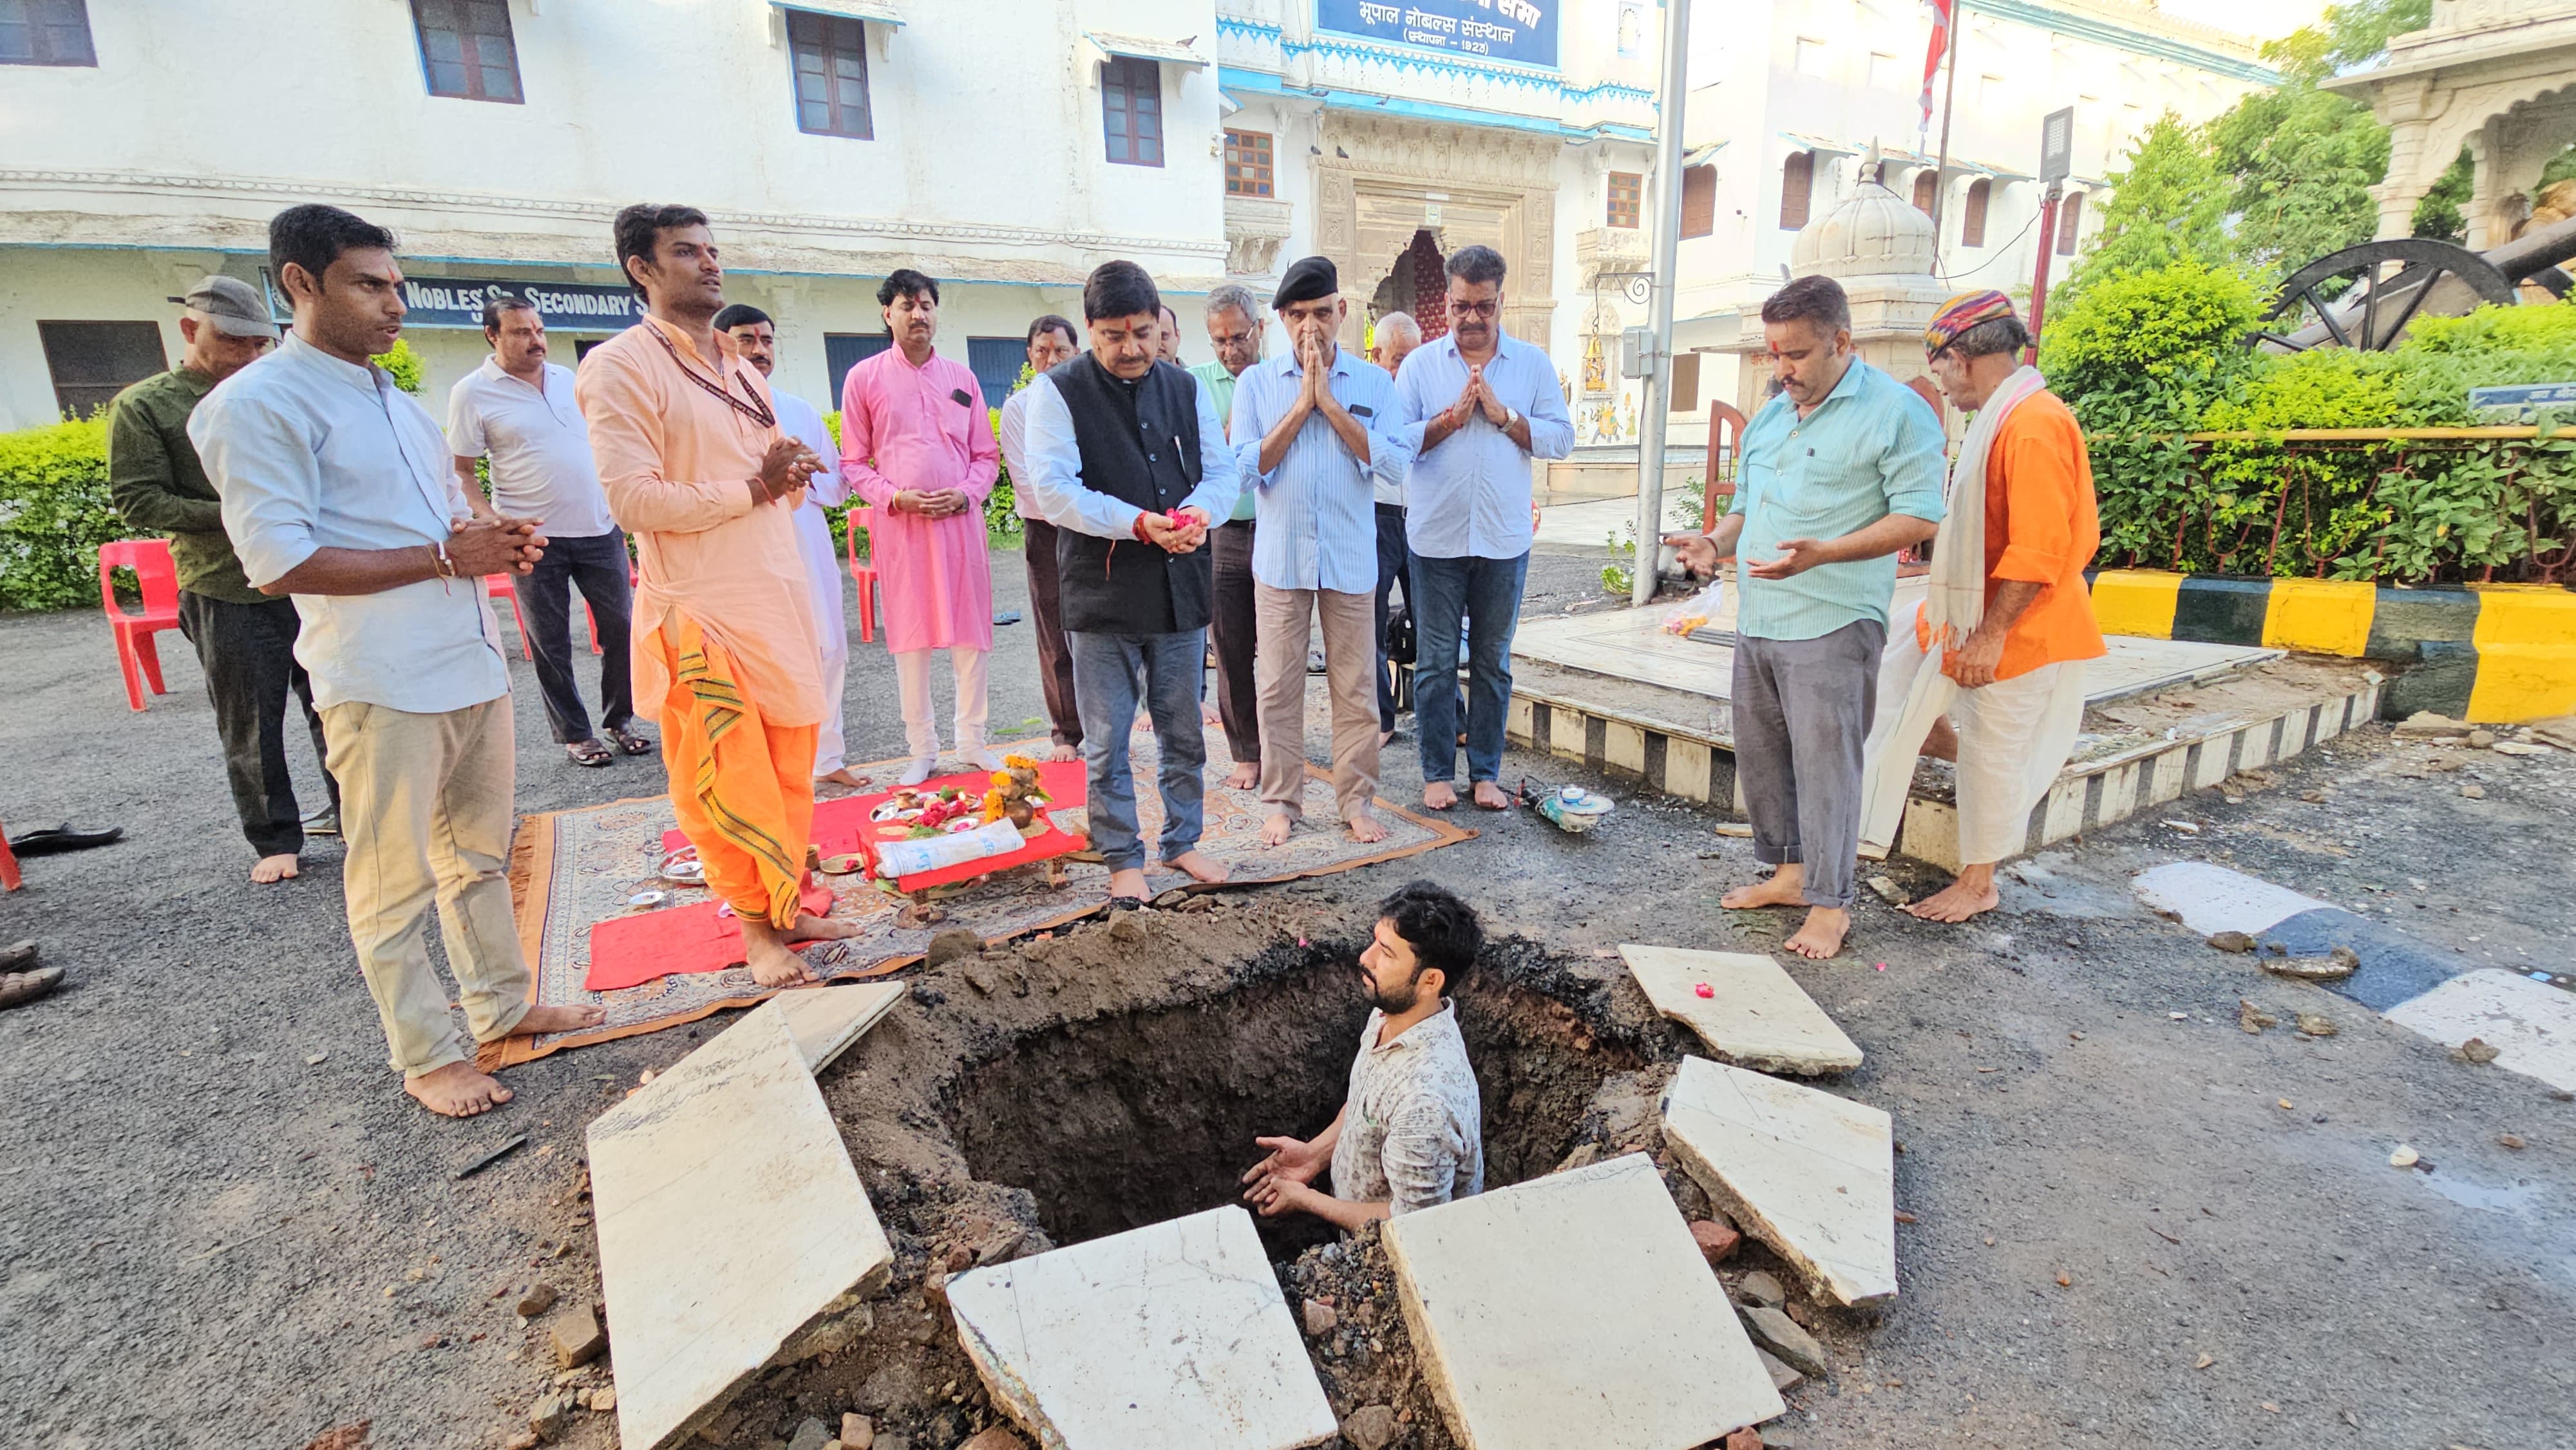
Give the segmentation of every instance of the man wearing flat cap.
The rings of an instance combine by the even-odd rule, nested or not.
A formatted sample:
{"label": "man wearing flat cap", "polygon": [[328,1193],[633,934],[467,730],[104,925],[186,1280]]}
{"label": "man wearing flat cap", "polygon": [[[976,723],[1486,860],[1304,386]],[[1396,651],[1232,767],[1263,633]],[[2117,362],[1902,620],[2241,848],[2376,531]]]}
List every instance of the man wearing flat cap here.
{"label": "man wearing flat cap", "polygon": [[1945,396],[1973,417],[1951,471],[1947,508],[1935,540],[1927,597],[1914,619],[1891,632],[1878,680],[1879,713],[1865,752],[1863,843],[1883,850],[1894,843],[1918,751],[1955,760],[1961,872],[1950,886],[1905,908],[1926,921],[1961,922],[1996,907],[1995,864],[2023,848],[2030,814],[2054,782],[2081,729],[2087,660],[2106,653],[2083,575],[2100,542],[2096,501],[2081,426],[2036,370],[2018,361],[2032,341],[2002,291],[1980,291],[1956,295],[1936,313],[1924,334],[1928,365]]}
{"label": "man wearing flat cap", "polygon": [[238,279],[216,274],[178,298],[183,349],[179,366],[124,389],[110,404],[109,469],[112,501],[130,527],[167,535],[178,577],[181,630],[198,654],[223,748],[229,783],[244,834],[255,853],[251,881],[264,884],[294,877],[307,832],[337,833],[337,791],[331,787],[331,807],[306,821],[301,815],[284,744],[289,694],[299,702],[318,763],[326,753],[308,676],[292,654],[301,626],[295,602],[253,589],[223,527],[219,495],[186,432],[190,416],[211,389],[258,358],[279,335],[258,290]]}
{"label": "man wearing flat cap", "polygon": [[1402,479],[1405,465],[1393,378],[1340,348],[1335,338],[1347,314],[1334,266],[1324,257],[1307,257],[1287,268],[1272,304],[1293,346],[1287,355],[1251,366],[1239,377],[1229,435],[1243,480],[1261,499],[1253,557],[1265,844],[1283,845],[1303,815],[1306,780],[1304,742],[1306,666],[1312,629],[1321,622],[1332,721],[1332,772],[1337,814],[1355,841],[1382,841],[1387,831],[1371,812],[1380,759],[1376,685],[1377,483]]}

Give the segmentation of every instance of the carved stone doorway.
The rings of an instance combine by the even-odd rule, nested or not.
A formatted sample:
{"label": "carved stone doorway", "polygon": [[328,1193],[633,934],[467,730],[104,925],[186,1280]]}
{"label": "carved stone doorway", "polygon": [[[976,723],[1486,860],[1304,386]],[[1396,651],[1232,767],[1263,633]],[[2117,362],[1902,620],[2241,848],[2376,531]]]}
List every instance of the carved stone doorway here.
{"label": "carved stone doorway", "polygon": [[1366,311],[1366,321],[1372,329],[1377,320],[1392,312],[1404,312],[1419,323],[1425,343],[1446,334],[1448,329],[1444,274],[1445,256],[1433,231],[1418,228],[1406,249],[1391,261],[1389,270],[1376,286]]}
{"label": "carved stone doorway", "polygon": [[[1380,283],[1420,246],[1443,258],[1470,244],[1498,250],[1507,263],[1505,327],[1513,336],[1546,348],[1555,301],[1553,269],[1556,141],[1522,132],[1326,112],[1317,174],[1316,246],[1336,263],[1351,308],[1342,343],[1358,347]],[[1427,334],[1439,334],[1417,310]],[[1413,301],[1423,300],[1418,276]]]}

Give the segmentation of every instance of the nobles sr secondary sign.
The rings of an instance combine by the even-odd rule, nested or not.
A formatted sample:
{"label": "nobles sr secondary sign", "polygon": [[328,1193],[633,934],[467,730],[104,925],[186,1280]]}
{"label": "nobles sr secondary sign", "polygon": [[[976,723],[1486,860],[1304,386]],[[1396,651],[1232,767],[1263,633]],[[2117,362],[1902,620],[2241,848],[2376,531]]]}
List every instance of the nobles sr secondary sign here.
{"label": "nobles sr secondary sign", "polygon": [[[549,330],[573,332],[608,333],[622,330],[640,319],[639,301],[628,287],[620,285],[407,276],[402,285],[407,328],[481,329],[483,306],[494,292],[507,292],[530,301]],[[281,324],[291,321],[291,310],[265,267],[261,273],[275,317]]]}

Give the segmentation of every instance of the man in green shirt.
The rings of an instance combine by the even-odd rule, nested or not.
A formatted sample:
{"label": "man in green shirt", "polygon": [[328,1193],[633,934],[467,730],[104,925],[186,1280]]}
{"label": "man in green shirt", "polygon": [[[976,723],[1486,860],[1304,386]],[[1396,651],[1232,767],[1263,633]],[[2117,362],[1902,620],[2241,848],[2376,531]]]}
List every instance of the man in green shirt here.
{"label": "man in green shirt", "polygon": [[284,747],[285,709],[290,689],[300,700],[318,761],[325,757],[322,729],[305,672],[292,655],[301,623],[292,598],[270,598],[251,586],[222,525],[220,499],[185,429],[196,406],[217,384],[257,359],[278,335],[256,290],[236,278],[207,277],[180,302],[188,309],[179,322],[185,348],[179,367],[126,388],[111,402],[108,452],[112,502],[131,527],[168,534],[180,590],[180,628],[198,653],[222,741],[230,784],[242,828],[257,856],[250,878],[259,884],[295,877],[306,833],[337,834],[337,786],[329,810],[301,820]]}
{"label": "man in green shirt", "polygon": [[[1255,683],[1255,615],[1252,561],[1256,490],[1244,486],[1228,520],[1210,532],[1213,587],[1210,635],[1217,662],[1218,705],[1234,768],[1224,784],[1240,791],[1258,786],[1260,762],[1257,689]],[[1238,376],[1262,358],[1265,315],[1261,302],[1248,288],[1228,282],[1210,291],[1204,318],[1215,359],[1186,369],[1207,386],[1219,417],[1231,424]]]}

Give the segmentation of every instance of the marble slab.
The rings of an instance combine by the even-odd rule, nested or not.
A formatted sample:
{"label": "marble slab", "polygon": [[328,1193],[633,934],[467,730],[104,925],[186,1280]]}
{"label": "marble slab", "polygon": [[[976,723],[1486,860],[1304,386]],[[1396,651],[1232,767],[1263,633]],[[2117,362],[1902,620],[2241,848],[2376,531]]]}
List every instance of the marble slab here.
{"label": "marble slab", "polygon": [[604,1299],[617,1370],[619,1442],[630,1450],[660,1450],[681,1444],[755,1378],[799,1332],[855,1309],[890,1273],[890,1248],[783,1011],[766,1003],[590,1124],[588,1146]]}
{"label": "marble slab", "polygon": [[1332,1439],[1338,1426],[1247,1211],[1229,1206],[969,1272],[948,1281],[945,1292],[962,1342],[994,1400],[1046,1450],[1301,1450]]}
{"label": "marble slab", "polygon": [[[1758,1070],[1814,1075],[1847,1072],[1861,1066],[1863,1053],[1775,959],[1765,955],[1698,951],[1624,943],[1618,948],[1636,982],[1661,1014],[1687,1025],[1720,1060]],[[1712,995],[1699,995],[1704,984]]]}
{"label": "marble slab", "polygon": [[1694,1057],[1685,1057],[1664,1099],[1665,1140],[1697,1182],[1743,1231],[1769,1246],[1802,1275],[1818,1296],[1846,1306],[1889,1298],[1896,1294],[1892,1121],[1886,1112],[1820,1090]]}
{"label": "marble slab", "polygon": [[1650,1159],[1632,1154],[1390,1219],[1383,1230],[1407,1326],[1424,1375],[1461,1450],[1688,1450],[1782,1413],[1784,1404]]}
{"label": "marble slab", "polygon": [[780,993],[754,1012],[773,1009],[785,1018],[789,1030],[810,1071],[817,1075],[888,1013],[909,991],[903,983],[878,982],[797,989]]}

